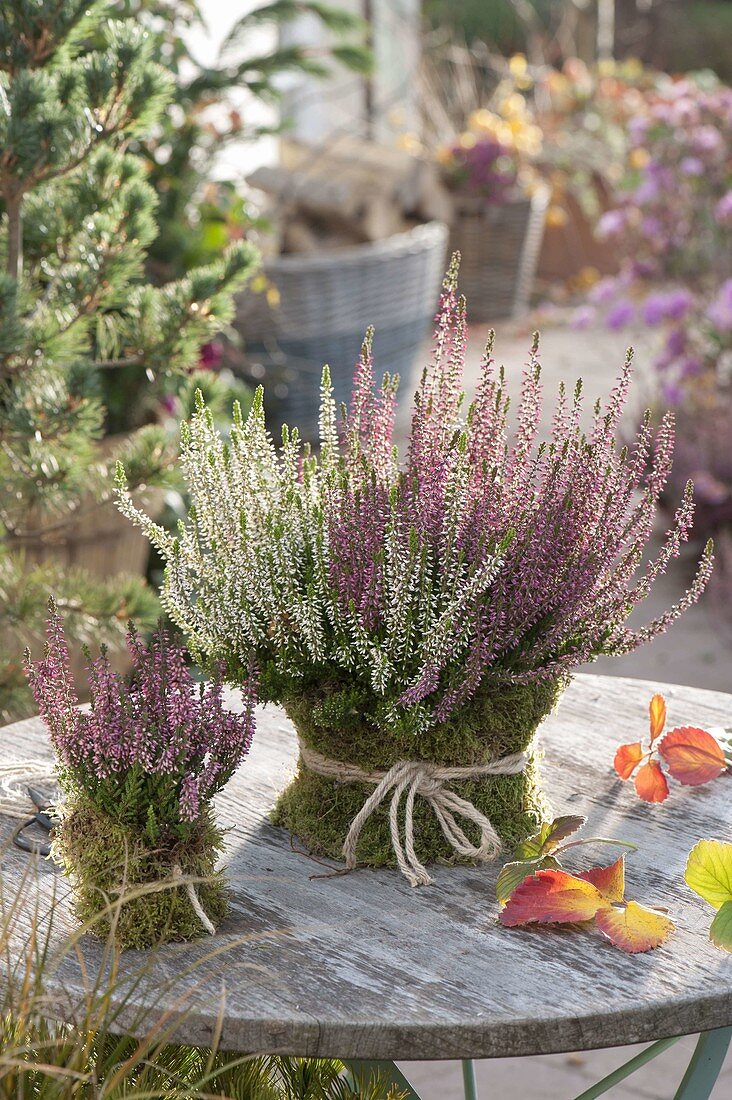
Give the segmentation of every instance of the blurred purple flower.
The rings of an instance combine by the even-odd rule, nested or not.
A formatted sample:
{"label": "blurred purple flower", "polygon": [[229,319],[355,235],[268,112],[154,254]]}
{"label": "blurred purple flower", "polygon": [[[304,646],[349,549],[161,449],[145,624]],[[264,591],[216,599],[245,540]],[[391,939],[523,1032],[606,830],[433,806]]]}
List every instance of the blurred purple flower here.
{"label": "blurred purple flower", "polygon": [[620,209],[614,209],[606,212],[599,219],[596,230],[598,236],[602,239],[614,236],[622,233],[626,225],[626,217],[624,211]]}
{"label": "blurred purple flower", "polygon": [[588,299],[592,304],[599,305],[609,304],[616,296],[620,285],[619,280],[613,277],[605,277],[598,282],[589,290]]}
{"label": "blurred purple flower", "polygon": [[665,348],[667,352],[672,358],[676,358],[682,354],[686,347],[687,341],[687,337],[685,332],[681,327],[677,327],[670,330],[666,339]]}
{"label": "blurred purple flower", "polygon": [[198,365],[199,370],[210,370],[215,371],[220,367],[223,357],[223,345],[217,341],[212,341],[205,344],[201,347]]}
{"label": "blurred purple flower", "polygon": [[596,318],[596,311],[591,305],[585,305],[577,308],[570,317],[570,327],[576,330],[582,330],[588,328]]}
{"label": "blurred purple flower", "polygon": [[721,225],[728,226],[732,226],[732,190],[728,190],[716,205],[714,213],[716,221]]}
{"label": "blurred purple flower", "polygon": [[655,327],[667,318],[667,296],[662,292],[658,292],[650,295],[646,300],[643,307],[643,319],[645,323]]}
{"label": "blurred purple flower", "polygon": [[613,331],[619,331],[628,325],[636,317],[636,308],[633,303],[626,299],[623,299],[616,303],[609,311],[606,318],[607,327]]}
{"label": "blurred purple flower", "polygon": [[707,310],[707,317],[720,332],[732,332],[732,277],[723,283],[718,293]]}
{"label": "blurred purple flower", "polygon": [[687,156],[682,159],[680,163],[680,171],[687,176],[702,176],[706,170],[703,162],[699,157],[691,156]]}
{"label": "blurred purple flower", "polygon": [[661,386],[661,392],[664,403],[669,406],[677,406],[681,404],[683,397],[683,391],[679,384],[673,381],[664,381]]}
{"label": "blurred purple flower", "polygon": [[663,232],[663,225],[659,218],[653,215],[648,215],[641,221],[640,231],[643,237],[649,240],[656,240],[662,236]]}
{"label": "blurred purple flower", "polygon": [[705,125],[697,128],[692,135],[692,146],[700,152],[714,152],[719,149],[722,140],[720,132],[713,125]]}
{"label": "blurred purple flower", "polygon": [[683,362],[681,368],[681,377],[684,379],[690,378],[700,374],[703,370],[703,364],[700,358],[691,354]]}

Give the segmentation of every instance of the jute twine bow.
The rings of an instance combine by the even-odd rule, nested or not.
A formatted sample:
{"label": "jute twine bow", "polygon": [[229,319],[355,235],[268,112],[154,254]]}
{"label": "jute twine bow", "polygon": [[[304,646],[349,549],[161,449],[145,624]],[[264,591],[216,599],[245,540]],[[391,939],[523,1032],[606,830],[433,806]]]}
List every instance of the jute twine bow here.
{"label": "jute twine bow", "polygon": [[[311,771],[342,783],[373,783],[375,788],[352,821],[342,849],[347,869],[356,867],[356,849],[363,826],[371,815],[387,797],[391,797],[389,812],[391,843],[400,869],[412,886],[427,885],[433,881],[416,854],[414,843],[414,804],[417,796],[424,798],[434,813],[448,842],[458,854],[480,861],[489,861],[496,857],[502,847],[500,839],[489,819],[468,800],[461,797],[445,785],[451,781],[517,774],[525,769],[528,757],[527,752],[519,752],[486,764],[458,767],[448,767],[424,761],[398,761],[387,771],[368,772],[355,765],[328,759],[300,741],[299,746],[302,761]],[[467,836],[458,821],[458,817],[476,824],[480,833],[480,841],[476,846]],[[400,835],[399,806],[405,791],[404,844]]]}

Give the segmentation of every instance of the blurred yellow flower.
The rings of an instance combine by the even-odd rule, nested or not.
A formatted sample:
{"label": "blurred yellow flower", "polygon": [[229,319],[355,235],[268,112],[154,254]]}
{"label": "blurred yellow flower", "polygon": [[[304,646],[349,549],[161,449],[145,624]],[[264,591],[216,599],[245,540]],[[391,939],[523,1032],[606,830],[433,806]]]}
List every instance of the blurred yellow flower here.
{"label": "blurred yellow flower", "polygon": [[650,159],[650,155],[647,149],[643,148],[637,148],[631,151],[629,158],[630,165],[634,168],[641,169],[647,165]]}
{"label": "blurred yellow flower", "polygon": [[509,71],[514,78],[524,76],[528,70],[527,58],[521,53],[516,53],[509,58],[508,63]]}
{"label": "blurred yellow flower", "polygon": [[485,108],[481,108],[472,112],[468,119],[468,128],[473,131],[488,133],[492,133],[498,120],[497,116]]}
{"label": "blurred yellow flower", "polygon": [[477,139],[475,134],[467,131],[460,135],[458,142],[459,146],[464,149],[468,149],[472,148],[476,145]]}
{"label": "blurred yellow flower", "polygon": [[399,135],[397,142],[397,146],[404,151],[412,155],[418,155],[424,151],[424,147],[418,136],[414,133],[410,132],[406,132]]}

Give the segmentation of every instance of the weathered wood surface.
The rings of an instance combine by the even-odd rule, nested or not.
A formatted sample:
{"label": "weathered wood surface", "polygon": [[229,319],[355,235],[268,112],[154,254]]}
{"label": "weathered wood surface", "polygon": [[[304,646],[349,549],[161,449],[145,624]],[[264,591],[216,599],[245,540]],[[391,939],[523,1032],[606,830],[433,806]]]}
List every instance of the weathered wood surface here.
{"label": "weathered wood surface", "polygon": [[[646,736],[648,702],[654,689],[665,691],[671,724],[729,725],[732,721],[732,695],[623,679],[579,676],[544,729],[546,786],[556,811],[587,814],[587,833],[624,838],[641,846],[628,857],[628,894],[642,902],[668,906],[679,927],[667,946],[645,955],[626,956],[593,931],[507,930],[497,925],[494,886],[498,867],[435,869],[435,886],[413,890],[398,872],[362,870],[340,877],[311,879],[324,869],[292,845],[288,834],[269,825],[266,814],[295,767],[294,733],[280,710],[262,711],[256,742],[249,759],[217,803],[221,822],[230,827],[227,856],[235,911],[219,935],[194,945],[170,945],[151,957],[129,951],[123,957],[123,971],[131,977],[146,965],[150,973],[132,999],[137,1006],[149,995],[177,1011],[189,993],[190,1003],[176,1035],[198,1044],[209,1041],[224,991],[226,1009],[221,1043],[228,1049],[366,1058],[446,1058],[521,1055],[601,1047],[732,1025],[732,960],[707,942],[711,910],[684,886],[683,871],[688,851],[700,837],[731,838],[732,784],[726,777],[694,790],[675,786],[663,807],[640,804],[631,786],[616,781],[610,767],[617,743]],[[27,721],[0,732],[0,763],[49,753],[41,723]],[[42,911],[48,911],[54,884],[59,896],[54,944],[74,925],[64,900],[65,882],[45,863],[34,878]],[[71,1012],[82,983],[77,959],[62,956],[50,989],[57,1012]],[[3,856],[3,886],[6,897],[27,867],[28,857],[13,849]],[[85,937],[82,951],[90,975],[102,958],[102,945]],[[141,1029],[130,1006],[121,1015],[125,1027]],[[582,859],[609,857],[607,848],[586,851]],[[27,930],[20,921],[16,929],[19,946]]]}

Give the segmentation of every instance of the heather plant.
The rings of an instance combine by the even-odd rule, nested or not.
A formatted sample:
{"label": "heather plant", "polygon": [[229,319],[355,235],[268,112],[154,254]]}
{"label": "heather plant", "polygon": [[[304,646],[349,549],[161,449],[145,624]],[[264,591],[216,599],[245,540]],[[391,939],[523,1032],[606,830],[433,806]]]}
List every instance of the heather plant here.
{"label": "heather plant", "polygon": [[[247,754],[253,731],[253,690],[247,694],[243,713],[236,714],[223,709],[221,679],[197,686],[187,665],[184,648],[161,628],[145,646],[131,624],[127,638],[132,664],[129,682],[112,670],[106,651],[89,663],[90,710],[79,710],[62,622],[53,604],[49,616],[45,657],[35,665],[26,653],[27,674],[38,708],[49,729],[56,756],[59,780],[65,797],[60,823],[54,832],[53,854],[73,879],[77,915],[85,921],[103,908],[103,901],[135,887],[189,874],[202,879],[198,894],[178,887],[142,895],[126,902],[116,927],[123,945],[143,946],[160,938],[192,938],[226,913],[225,887],[215,865],[222,838],[213,818],[212,800]],[[100,920],[98,930],[106,933],[109,921]]]}
{"label": "heather plant", "polygon": [[[375,386],[369,333],[356,371],[352,401],[339,423],[326,368],[323,374],[319,455],[302,448],[297,431],[285,429],[279,451],[266,432],[261,390],[246,421],[237,413],[229,442],[222,441],[203,402],[182,430],[181,466],[193,501],[189,517],[174,538],[135,508],[119,472],[122,511],[143,526],[167,563],[162,602],[197,654],[222,663],[233,680],[246,680],[252,659],[259,669],[261,698],[284,703],[307,750],[372,771],[415,760],[476,768],[523,753],[514,773],[455,777],[454,788],[497,832],[512,841],[529,834],[545,811],[535,775],[531,744],[538,722],[552,708],[572,669],[603,654],[625,654],[658,635],[700,596],[711,571],[711,547],[706,549],[693,585],[672,609],[642,627],[626,624],[686,540],[694,512],[690,484],[657,556],[646,560],[657,499],[669,473],[673,446],[673,423],[667,415],[654,432],[647,414],[632,448],[618,448],[615,436],[630,384],[630,354],[605,408],[596,404],[589,432],[581,428],[582,386],[560,391],[548,442],[539,443],[541,376],[536,338],[524,376],[516,423],[511,425],[503,371],[495,368],[489,343],[475,399],[464,409],[462,377],[467,338],[465,301],[457,296],[457,263],[454,259],[439,308],[434,356],[415,394],[408,451],[401,461],[393,439],[397,379]],[[295,783],[281,801],[276,817],[324,852],[337,853],[374,780],[328,776],[311,752]],[[456,856],[439,815],[413,797],[426,788],[411,789],[410,810],[426,856]],[[390,861],[394,830],[383,805],[377,806],[359,837],[360,854],[375,863]]]}

